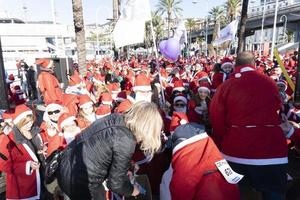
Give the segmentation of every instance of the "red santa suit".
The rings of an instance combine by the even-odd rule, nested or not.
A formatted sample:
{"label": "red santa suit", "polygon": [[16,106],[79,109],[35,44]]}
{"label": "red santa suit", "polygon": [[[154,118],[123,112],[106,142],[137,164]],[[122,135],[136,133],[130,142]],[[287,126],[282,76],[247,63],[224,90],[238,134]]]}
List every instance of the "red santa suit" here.
{"label": "red santa suit", "polygon": [[[34,152],[27,143],[23,143],[20,136],[16,137],[16,135],[20,135],[22,133],[15,134],[12,130],[7,136],[2,138],[0,147],[0,151],[7,159],[0,159],[0,171],[6,172],[6,199],[20,199],[33,200],[40,199],[41,186],[41,182],[39,170],[33,170],[30,168],[30,164],[32,161],[39,162],[37,155]],[[16,124],[25,117],[30,114],[32,114],[32,111],[24,105],[20,105],[16,109],[13,121],[15,125]],[[38,134],[34,136],[35,140],[39,140],[42,145],[41,136]]]}
{"label": "red santa suit", "polygon": [[281,107],[281,102],[278,90],[274,81],[268,77],[256,71],[254,67],[249,65],[245,66],[236,67],[234,75],[219,87],[210,104],[210,117],[213,129],[213,138],[223,153],[226,160],[241,164],[264,165],[287,164],[287,149],[286,140],[280,127],[281,121],[277,112]]}
{"label": "red santa suit", "polygon": [[46,110],[44,113],[43,120],[44,120],[40,127],[42,130],[41,135],[44,143],[47,147],[47,153],[46,155],[47,157],[51,155],[51,153],[58,149],[62,149],[65,148],[66,144],[66,142],[64,138],[62,133],[59,131],[58,124],[53,122],[50,118],[48,114],[48,111],[56,110],[60,110],[62,112],[63,107],[60,104],[52,103],[48,105],[47,104]]}
{"label": "red santa suit", "polygon": [[26,101],[26,97],[24,93],[21,89],[20,86],[18,86],[18,85],[14,87],[14,91],[12,95],[12,100],[15,104],[16,106],[19,105],[24,104]]}
{"label": "red santa suit", "polygon": [[35,63],[41,66],[41,70],[42,70],[38,77],[38,86],[42,94],[45,103],[57,101],[61,101],[62,99],[62,91],[60,87],[59,81],[57,79],[54,75],[50,73],[49,68],[51,68],[53,64],[53,61],[46,59],[40,59]]}
{"label": "red santa suit", "polygon": [[[200,129],[188,123],[187,125],[179,126],[172,137],[173,147],[173,156],[171,166],[168,171],[164,174],[161,186],[161,195],[162,199],[167,200],[171,199],[174,200],[184,200],[188,199],[203,200],[239,200],[239,191],[237,185],[228,183],[221,173],[218,169],[215,163],[223,159],[219,151],[213,141],[205,132],[199,133]],[[170,193],[168,193],[168,189],[170,189]]]}

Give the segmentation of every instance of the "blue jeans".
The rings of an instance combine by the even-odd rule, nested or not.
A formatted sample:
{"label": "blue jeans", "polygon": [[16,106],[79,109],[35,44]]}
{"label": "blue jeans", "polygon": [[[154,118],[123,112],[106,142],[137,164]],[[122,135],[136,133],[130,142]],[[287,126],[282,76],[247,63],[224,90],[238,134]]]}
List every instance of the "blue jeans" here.
{"label": "blue jeans", "polygon": [[249,187],[261,192],[264,200],[285,200],[285,194],[287,186],[287,164],[273,165],[255,166],[257,165],[247,165],[228,162],[234,171],[245,176],[243,178],[239,183],[239,187]]}

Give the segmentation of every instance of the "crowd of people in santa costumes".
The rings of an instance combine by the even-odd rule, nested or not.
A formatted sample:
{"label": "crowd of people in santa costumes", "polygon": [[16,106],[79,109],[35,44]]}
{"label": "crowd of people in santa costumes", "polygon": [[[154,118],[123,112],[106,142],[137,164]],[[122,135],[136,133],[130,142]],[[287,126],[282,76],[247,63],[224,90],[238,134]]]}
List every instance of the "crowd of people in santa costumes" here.
{"label": "crowd of people in santa costumes", "polygon": [[[298,125],[300,121],[300,111],[292,105],[293,92],[282,74],[276,59],[245,52],[238,56],[218,57],[193,56],[186,58],[180,57],[174,62],[162,57],[157,60],[153,57],[133,56],[128,60],[122,59],[115,61],[108,59],[87,62],[87,74],[83,77],[76,68],[70,76],[68,86],[63,90],[53,72],[53,61],[49,59],[40,59],[35,63],[41,67],[37,82],[45,107],[42,123],[38,125],[34,111],[22,98],[15,101],[16,108],[4,112],[1,126],[4,134],[0,134],[0,171],[6,172],[6,199],[50,199],[54,197],[45,189],[44,182],[45,161],[56,150],[64,150],[85,131],[100,119],[106,119],[116,113],[125,114],[138,102],[152,102],[157,105],[164,124],[161,136],[161,149],[153,156],[146,155],[141,148],[141,144],[137,144],[132,159],[132,164],[139,164],[138,174],[147,174],[151,185],[152,195],[164,200],[173,199],[207,199],[234,200],[244,196],[249,196],[253,190],[261,194],[263,199],[282,199],[285,194],[287,165],[287,146],[300,145],[300,133]],[[281,57],[290,77],[295,82],[297,61],[296,54],[291,53]],[[16,92],[21,88],[15,87],[16,98],[23,94]],[[58,195],[63,196],[61,190]]]}

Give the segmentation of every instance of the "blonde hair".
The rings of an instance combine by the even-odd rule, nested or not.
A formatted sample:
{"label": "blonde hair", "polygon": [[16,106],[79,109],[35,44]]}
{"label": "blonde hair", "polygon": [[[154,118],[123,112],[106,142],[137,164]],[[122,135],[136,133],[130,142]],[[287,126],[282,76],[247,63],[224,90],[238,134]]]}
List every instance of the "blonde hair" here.
{"label": "blonde hair", "polygon": [[33,121],[34,123],[35,120],[34,115],[30,114],[31,115],[28,115],[22,119],[21,118],[20,122],[17,123],[16,126],[20,131],[22,127],[26,125],[29,121]]}
{"label": "blonde hair", "polygon": [[133,133],[138,143],[140,143],[140,147],[142,151],[151,156],[158,151],[161,145],[161,136],[160,134],[162,129],[163,123],[161,116],[156,105],[157,104],[141,101],[136,103],[132,106],[130,110],[124,113],[124,118],[125,124]]}

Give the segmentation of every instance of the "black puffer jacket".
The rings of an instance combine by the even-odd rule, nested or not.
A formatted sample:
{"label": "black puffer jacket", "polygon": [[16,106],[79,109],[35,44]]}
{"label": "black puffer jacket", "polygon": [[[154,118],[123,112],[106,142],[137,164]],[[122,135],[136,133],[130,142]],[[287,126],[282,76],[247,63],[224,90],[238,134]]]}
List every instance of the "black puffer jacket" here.
{"label": "black puffer jacket", "polygon": [[136,144],[135,138],[129,129],[125,127],[124,121],[122,116],[118,114],[113,114],[111,115],[96,121],[82,132],[65,150],[60,163],[59,171],[57,176],[59,185],[64,192],[72,199],[76,199],[85,200],[92,199],[93,193],[101,189],[103,181],[107,179],[107,185],[109,189],[116,193],[127,196],[131,195],[133,191],[133,187],[130,182],[127,173],[130,166],[130,163]]}

